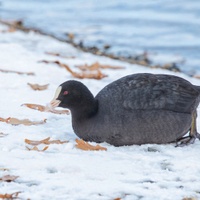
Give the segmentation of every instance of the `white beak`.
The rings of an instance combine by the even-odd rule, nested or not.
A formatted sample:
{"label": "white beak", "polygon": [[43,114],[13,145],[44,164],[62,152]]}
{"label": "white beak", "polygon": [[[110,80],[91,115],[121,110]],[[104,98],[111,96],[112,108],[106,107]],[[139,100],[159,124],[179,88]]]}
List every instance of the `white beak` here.
{"label": "white beak", "polygon": [[58,100],[57,99],[62,89],[62,88],[63,87],[59,86],[56,91],[54,97],[50,103],[49,107],[54,109],[54,108],[58,106],[61,102],[62,101]]}

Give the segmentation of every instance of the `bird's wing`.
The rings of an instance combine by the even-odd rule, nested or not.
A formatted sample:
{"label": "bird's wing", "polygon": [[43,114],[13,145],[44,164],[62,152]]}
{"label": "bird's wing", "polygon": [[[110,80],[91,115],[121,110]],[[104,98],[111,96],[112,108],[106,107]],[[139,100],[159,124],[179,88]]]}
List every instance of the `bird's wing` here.
{"label": "bird's wing", "polygon": [[[189,113],[193,112],[197,105],[197,101],[199,101],[199,92],[196,87],[187,81],[181,78],[175,76],[167,75],[140,74],[131,75],[112,83],[107,89],[111,99],[113,99],[113,103],[116,104],[120,103],[124,109],[133,110],[168,110],[176,112]],[[118,103],[118,97],[120,100]]]}

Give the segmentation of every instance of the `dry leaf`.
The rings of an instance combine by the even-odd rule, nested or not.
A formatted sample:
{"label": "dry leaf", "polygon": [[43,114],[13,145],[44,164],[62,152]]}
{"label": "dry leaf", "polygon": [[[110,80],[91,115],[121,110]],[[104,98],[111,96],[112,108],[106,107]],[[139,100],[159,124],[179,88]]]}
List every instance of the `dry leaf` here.
{"label": "dry leaf", "polygon": [[8,27],[10,28],[6,31],[10,33],[16,32],[16,28],[12,27]]}
{"label": "dry leaf", "polygon": [[11,182],[16,180],[19,176],[16,176],[6,175],[2,177],[1,176],[0,181]]}
{"label": "dry leaf", "polygon": [[39,91],[44,90],[46,90],[48,88],[49,84],[43,85],[36,84],[26,83],[34,90],[41,90]]}
{"label": "dry leaf", "polygon": [[7,21],[8,23],[14,26],[23,26],[23,21],[21,20],[14,20],[12,21]]}
{"label": "dry leaf", "polygon": [[21,72],[17,71],[9,70],[0,69],[0,72],[7,73],[15,73],[21,75],[25,74],[26,75],[36,75],[32,72]]}
{"label": "dry leaf", "polygon": [[116,198],[113,200],[121,200],[121,198]]}
{"label": "dry leaf", "polygon": [[71,58],[69,59],[73,58],[77,58],[74,56],[64,56],[59,53],[47,52],[45,52],[46,54],[58,57],[67,58]]}
{"label": "dry leaf", "polygon": [[194,78],[200,79],[200,75],[193,75],[193,79]]}
{"label": "dry leaf", "polygon": [[39,62],[50,63],[57,64],[57,65],[66,69],[73,77],[81,79],[86,78],[91,79],[95,79],[99,80],[105,77],[107,77],[107,75],[103,74],[99,69],[92,71],[94,72],[89,71],[85,72],[85,71],[79,73],[75,72],[72,70],[71,70],[69,66],[58,61],[48,61],[44,60]]}
{"label": "dry leaf", "polygon": [[2,122],[6,122],[6,119],[0,117],[0,121]]}
{"label": "dry leaf", "polygon": [[46,144],[46,141],[47,143],[50,139],[50,137],[47,138],[39,141],[36,141],[25,139],[25,143],[32,145]]}
{"label": "dry leaf", "polygon": [[23,106],[27,107],[31,109],[37,110],[43,112],[47,111],[46,110],[46,107],[38,104],[24,104],[20,105]]}
{"label": "dry leaf", "polygon": [[9,134],[5,134],[1,132],[0,133],[0,137],[4,137],[8,135]]}
{"label": "dry leaf", "polygon": [[48,146],[46,146],[41,150],[40,150],[35,146],[32,148],[30,148],[26,146],[26,148],[30,151],[35,151],[42,152],[48,149]]}
{"label": "dry leaf", "polygon": [[39,141],[32,140],[26,139],[25,138],[25,143],[29,144],[30,145],[37,146],[35,145],[46,144],[46,145],[53,144],[63,144],[69,142],[67,141],[53,140],[50,141],[50,137],[47,138]]}
{"label": "dry leaf", "polygon": [[67,33],[67,35],[70,40],[74,40],[74,36],[75,37],[73,33]]}
{"label": "dry leaf", "polygon": [[5,168],[0,168],[0,171],[9,171],[9,169]]}
{"label": "dry leaf", "polygon": [[50,109],[46,106],[41,105],[37,104],[29,104],[25,103],[27,104],[22,104],[22,106],[28,107],[28,108],[36,110],[43,112],[50,112],[56,114],[69,114],[69,110],[62,110]]}
{"label": "dry leaf", "polygon": [[94,150],[92,151],[96,150],[95,151],[101,150],[105,150],[106,152],[107,148],[103,147],[102,147],[99,145],[93,146],[81,139],[76,139],[76,144],[77,142],[76,146],[77,148],[88,151],[89,150]]}
{"label": "dry leaf", "polygon": [[82,70],[84,71],[87,70],[93,71],[91,70],[106,69],[124,69],[124,67],[118,66],[104,65],[97,62],[95,63],[94,63],[90,65],[85,64],[83,65],[78,65],[77,67]]}
{"label": "dry leaf", "polygon": [[20,193],[22,192],[14,192],[16,193],[9,194],[5,193],[7,194],[0,194],[0,199],[8,199],[6,200],[10,199],[9,200],[17,199],[19,194]]}
{"label": "dry leaf", "polygon": [[186,197],[188,198],[183,198],[183,200],[199,200],[197,198],[193,197]]}
{"label": "dry leaf", "polygon": [[16,28],[12,27],[10,27],[6,30],[0,30],[1,33],[11,33],[16,32]]}
{"label": "dry leaf", "polygon": [[68,141],[64,141],[56,140],[51,140],[53,141],[48,141],[48,144],[61,144],[68,143]]}
{"label": "dry leaf", "polygon": [[45,119],[41,121],[31,121],[28,119],[18,120],[20,119],[14,118],[8,117],[10,118],[4,119],[5,118],[0,118],[0,121],[5,122],[9,124],[15,125],[19,125],[22,124],[28,126],[33,125],[37,125],[46,123],[46,119]]}

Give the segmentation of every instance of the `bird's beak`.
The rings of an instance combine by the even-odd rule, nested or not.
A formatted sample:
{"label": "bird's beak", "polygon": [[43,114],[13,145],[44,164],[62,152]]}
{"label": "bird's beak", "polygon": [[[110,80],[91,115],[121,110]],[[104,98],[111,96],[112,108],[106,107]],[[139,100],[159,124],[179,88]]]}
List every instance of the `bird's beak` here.
{"label": "bird's beak", "polygon": [[58,107],[61,102],[61,101],[57,99],[62,89],[62,88],[63,87],[59,86],[56,91],[54,97],[50,103],[49,107],[50,105],[50,109],[51,108],[55,109],[53,108]]}

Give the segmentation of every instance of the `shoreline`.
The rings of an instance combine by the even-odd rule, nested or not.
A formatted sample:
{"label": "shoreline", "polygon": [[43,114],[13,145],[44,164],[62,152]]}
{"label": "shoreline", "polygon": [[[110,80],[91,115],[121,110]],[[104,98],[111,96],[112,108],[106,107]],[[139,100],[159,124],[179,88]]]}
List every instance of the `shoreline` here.
{"label": "shoreline", "polygon": [[119,56],[109,53],[106,52],[106,49],[110,47],[105,45],[105,51],[100,50],[99,48],[95,46],[91,47],[84,46],[84,41],[80,41],[78,44],[74,42],[74,34],[70,33],[67,35],[68,39],[62,39],[52,34],[46,33],[44,31],[37,29],[33,28],[29,28],[23,25],[23,20],[15,21],[9,21],[0,19],[0,23],[8,26],[17,30],[20,30],[26,32],[30,32],[32,31],[41,35],[48,36],[61,42],[66,43],[71,45],[77,49],[84,52],[90,53],[94,55],[100,56],[104,56],[112,59],[122,61],[127,63],[134,64],[146,67],[153,69],[163,69],[168,70],[174,72],[180,72],[192,77],[191,75],[183,72],[179,67],[176,62],[168,63],[166,63],[162,65],[157,65],[153,64],[151,60],[148,58],[148,54],[149,53],[145,52],[143,54],[132,56],[124,57],[126,56]]}

